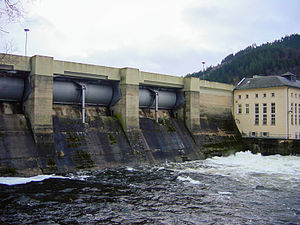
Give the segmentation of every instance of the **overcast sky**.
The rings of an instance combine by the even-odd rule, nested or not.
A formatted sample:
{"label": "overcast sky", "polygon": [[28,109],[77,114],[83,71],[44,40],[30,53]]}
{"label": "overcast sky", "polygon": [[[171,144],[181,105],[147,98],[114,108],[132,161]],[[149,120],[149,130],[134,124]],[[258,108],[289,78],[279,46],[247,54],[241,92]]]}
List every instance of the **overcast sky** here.
{"label": "overcast sky", "polygon": [[258,45],[267,42],[271,42],[284,36],[300,32],[300,0],[83,0],[35,0],[33,4],[23,4],[27,14],[21,22],[12,24],[5,28],[9,32],[1,41],[13,39],[13,44],[15,48],[14,54],[24,54],[25,36],[24,28],[29,28],[28,39],[28,55],[42,55],[51,56],[55,59],[116,67],[133,67],[145,71],[176,75],[185,75],[202,69],[202,61],[206,62],[205,66],[216,65],[229,54],[237,52],[254,43]]}

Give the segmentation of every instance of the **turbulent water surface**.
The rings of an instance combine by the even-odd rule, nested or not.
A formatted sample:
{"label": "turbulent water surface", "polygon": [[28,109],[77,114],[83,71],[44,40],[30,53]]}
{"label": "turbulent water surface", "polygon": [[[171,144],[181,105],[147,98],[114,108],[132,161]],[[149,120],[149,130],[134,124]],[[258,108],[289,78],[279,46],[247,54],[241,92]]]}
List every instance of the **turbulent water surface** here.
{"label": "turbulent water surface", "polygon": [[9,224],[300,224],[300,156],[268,156],[254,155],[249,152],[241,152],[229,157],[215,157],[210,159],[185,163],[167,163],[158,167],[145,167],[130,168],[126,167],[88,172],[71,175],[65,177],[53,176],[40,176],[29,178],[0,178],[0,223]]}

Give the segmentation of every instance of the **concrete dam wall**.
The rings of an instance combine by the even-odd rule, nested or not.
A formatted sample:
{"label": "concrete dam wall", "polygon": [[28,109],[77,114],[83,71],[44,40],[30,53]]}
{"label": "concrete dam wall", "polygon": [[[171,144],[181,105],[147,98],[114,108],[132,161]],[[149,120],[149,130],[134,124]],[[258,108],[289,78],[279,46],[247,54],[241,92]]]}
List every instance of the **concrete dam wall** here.
{"label": "concrete dam wall", "polygon": [[[125,132],[119,119],[113,116],[109,116],[106,108],[92,107],[87,107],[87,124],[81,124],[81,107],[66,105],[55,105],[53,119],[54,135],[54,145],[40,144],[35,144],[33,136],[24,114],[7,114],[1,113],[0,120],[1,127],[0,143],[1,153],[0,157],[1,175],[12,175],[16,173],[22,175],[31,175],[43,173],[65,173],[83,169],[92,169],[119,166],[134,166],[144,164],[154,165],[166,161],[175,162],[202,159],[208,156],[221,155],[229,151],[239,150],[241,146],[238,137],[230,127],[226,128],[227,132],[220,133],[219,120],[213,121],[203,118],[203,132],[192,135],[181,120],[171,117],[169,111],[160,111],[159,122],[155,123],[153,110],[140,110],[140,130]],[[6,104],[6,108],[17,108],[11,104]],[[227,124],[227,119],[222,122]]]}
{"label": "concrete dam wall", "polygon": [[0,174],[12,175],[17,174],[29,175],[41,173],[65,173],[83,169],[91,169],[124,165],[156,164],[167,161],[180,162],[199,159],[215,155],[223,155],[229,151],[242,150],[243,145],[231,114],[232,102],[232,87],[228,85],[204,81],[194,78],[187,78],[142,72],[137,69],[127,68],[121,69],[58,61],[50,57],[37,56],[27,57],[9,55],[0,65],[0,119]]}

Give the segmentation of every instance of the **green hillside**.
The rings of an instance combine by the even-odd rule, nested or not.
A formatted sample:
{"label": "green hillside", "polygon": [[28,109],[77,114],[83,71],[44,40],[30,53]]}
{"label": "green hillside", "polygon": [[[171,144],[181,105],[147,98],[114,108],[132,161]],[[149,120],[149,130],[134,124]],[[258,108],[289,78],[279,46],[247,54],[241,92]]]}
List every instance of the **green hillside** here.
{"label": "green hillside", "polygon": [[[288,71],[293,73],[300,78],[300,34],[294,34],[282,38],[271,43],[262,44],[261,46],[252,45],[243,50],[242,50],[235,54],[231,54],[224,58],[220,65],[209,67],[205,70],[205,80],[214,81],[226,83],[235,84],[244,77],[251,77],[254,75],[279,75]],[[191,74],[186,75],[188,76],[198,77],[202,78],[202,71]]]}

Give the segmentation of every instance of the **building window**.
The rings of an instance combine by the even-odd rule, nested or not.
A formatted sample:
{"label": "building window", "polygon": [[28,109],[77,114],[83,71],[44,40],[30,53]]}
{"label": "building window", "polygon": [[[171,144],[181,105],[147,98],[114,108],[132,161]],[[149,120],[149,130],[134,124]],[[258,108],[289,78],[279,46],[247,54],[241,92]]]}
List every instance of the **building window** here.
{"label": "building window", "polygon": [[255,125],[259,125],[259,115],[257,114],[255,114]]}
{"label": "building window", "polygon": [[292,108],[290,108],[291,120],[291,124],[292,126],[294,121],[293,117],[294,119],[293,112],[293,104],[292,102],[290,107]]}
{"label": "building window", "polygon": [[293,93],[291,93],[291,98],[293,98]]}
{"label": "building window", "polygon": [[295,112],[294,110],[295,114],[295,125],[297,125],[297,104],[295,102]]}
{"label": "building window", "polygon": [[259,104],[255,104],[255,125],[259,125]]}
{"label": "building window", "polygon": [[245,113],[248,114],[249,114],[249,104],[246,104],[245,107]]}
{"label": "building window", "polygon": [[275,125],[275,114],[271,114],[271,125]]}
{"label": "building window", "polygon": [[263,105],[263,113],[266,114],[267,112],[267,104],[265,102]]}
{"label": "building window", "polygon": [[267,104],[265,103],[263,103],[263,125],[267,125]]}
{"label": "building window", "polygon": [[259,104],[255,104],[255,114],[259,114]]}
{"label": "building window", "polygon": [[255,94],[255,98],[258,98],[258,94]]}
{"label": "building window", "polygon": [[[298,104],[298,123],[300,126],[300,104]],[[299,135],[300,137],[300,134]]]}
{"label": "building window", "polygon": [[249,97],[248,93],[247,95],[246,93],[246,99],[250,98]]}
{"label": "building window", "polygon": [[275,125],[275,109],[276,111],[275,107],[275,103],[271,103],[271,125]]}
{"label": "building window", "polygon": [[271,97],[275,97],[275,93],[271,93]]}
{"label": "building window", "polygon": [[298,139],[298,134],[299,133],[295,132],[295,138]]}
{"label": "building window", "polygon": [[241,95],[238,95],[238,99],[241,99]]}
{"label": "building window", "polygon": [[275,115],[275,103],[271,103],[271,113],[273,114],[274,113]]}
{"label": "building window", "polygon": [[264,92],[263,97],[266,98],[266,93],[265,94]]}
{"label": "building window", "polygon": [[256,132],[251,132],[251,136],[254,137],[256,137]]}
{"label": "building window", "polygon": [[267,125],[267,114],[263,114],[263,125]]}
{"label": "building window", "polygon": [[262,132],[262,136],[264,137],[268,137],[269,136],[269,132]]}
{"label": "building window", "polygon": [[238,106],[238,114],[241,114],[242,112],[242,105],[240,103]]}

